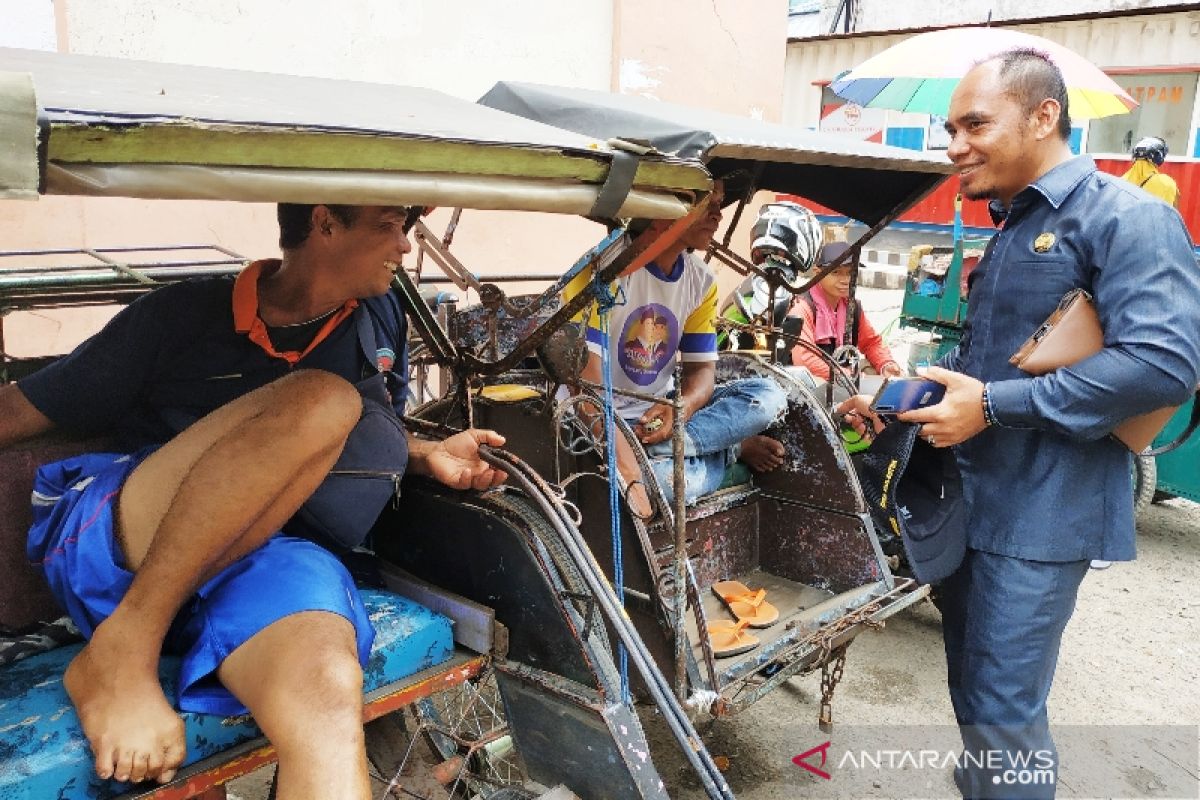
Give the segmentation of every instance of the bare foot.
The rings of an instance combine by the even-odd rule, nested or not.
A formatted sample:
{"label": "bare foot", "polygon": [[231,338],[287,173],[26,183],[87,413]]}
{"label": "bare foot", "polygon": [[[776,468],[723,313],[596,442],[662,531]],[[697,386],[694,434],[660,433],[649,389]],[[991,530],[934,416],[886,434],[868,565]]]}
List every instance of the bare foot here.
{"label": "bare foot", "polygon": [[150,779],[164,783],[171,780],[187,753],[183,721],[167,701],[157,677],[157,653],[146,665],[131,657],[117,635],[107,634],[102,623],[91,640],[69,665],[64,677],[64,685],[75,707],[95,757],[95,771],[100,778],[135,782]]}
{"label": "bare foot", "polygon": [[784,463],[785,449],[780,442],[764,435],[754,435],[744,440],[741,445],[739,459],[748,465],[755,472],[766,472],[776,469]]}

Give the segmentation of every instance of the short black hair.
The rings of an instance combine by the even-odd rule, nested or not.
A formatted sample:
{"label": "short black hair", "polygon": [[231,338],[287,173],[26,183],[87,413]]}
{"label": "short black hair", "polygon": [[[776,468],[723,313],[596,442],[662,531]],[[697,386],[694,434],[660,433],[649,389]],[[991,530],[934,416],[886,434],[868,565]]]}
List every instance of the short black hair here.
{"label": "short black hair", "polygon": [[1061,109],[1057,132],[1063,141],[1069,141],[1071,128],[1066,85],[1060,69],[1053,63],[1048,54],[1033,48],[1014,48],[987,59],[983,63],[999,61],[999,75],[1005,86],[1007,92],[1019,101],[1027,113],[1032,114],[1044,99],[1054,99]]}
{"label": "short black hair", "polygon": [[[277,209],[277,217],[280,229],[279,246],[284,250],[296,248],[303,244],[311,232],[312,224],[312,213],[318,204],[305,204],[279,203]],[[324,204],[339,222],[348,227],[353,225],[360,212],[360,206]]]}

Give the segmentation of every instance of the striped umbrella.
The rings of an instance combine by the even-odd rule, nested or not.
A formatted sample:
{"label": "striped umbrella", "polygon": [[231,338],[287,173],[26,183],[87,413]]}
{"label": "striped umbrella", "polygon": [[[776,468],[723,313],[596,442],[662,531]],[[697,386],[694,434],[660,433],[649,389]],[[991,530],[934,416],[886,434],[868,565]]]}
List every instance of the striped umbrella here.
{"label": "striped umbrella", "polygon": [[1060,68],[1067,86],[1069,113],[1072,118],[1091,119],[1126,113],[1138,105],[1134,99],[1096,66],[1068,48],[1044,38],[1009,29],[985,27],[960,27],[934,31],[911,37],[889,48],[831,82],[833,92],[859,106],[943,115],[948,113],[950,98],[961,77],[979,61],[1013,48],[1031,48],[1047,55]]}

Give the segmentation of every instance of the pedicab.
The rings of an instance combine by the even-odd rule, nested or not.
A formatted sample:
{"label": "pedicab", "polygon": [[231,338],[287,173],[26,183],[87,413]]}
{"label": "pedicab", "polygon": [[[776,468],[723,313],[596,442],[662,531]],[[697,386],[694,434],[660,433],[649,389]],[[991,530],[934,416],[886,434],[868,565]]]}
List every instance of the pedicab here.
{"label": "pedicab", "polygon": [[[622,696],[612,642],[619,640],[710,797],[732,796],[634,628],[624,618],[558,491],[512,452],[497,450],[487,456],[511,476],[505,488],[481,493],[445,491],[420,478],[405,478],[397,505],[382,516],[354,569],[378,636],[365,675],[364,718],[373,773],[388,796],[530,798],[541,788],[564,784],[582,798],[666,798],[636,711]],[[631,168],[603,141],[542,125],[427,90],[0,48],[0,199],[25,201],[44,195],[231,201],[449,206],[611,217],[684,218],[699,212],[712,185],[699,161],[644,153]],[[224,798],[226,782],[274,760],[273,749],[250,719],[187,713],[188,762],[167,786],[101,782],[60,678],[80,644],[23,554],[33,471],[42,463],[105,445],[60,434],[0,451],[0,655],[0,798]],[[244,259],[225,248],[130,246],[0,253],[0,316],[126,302],[176,280],[237,272]],[[397,282],[426,349],[441,356],[448,341],[405,274]],[[652,254],[666,243],[646,238],[609,247],[602,276]],[[43,360],[13,357],[0,337],[5,382],[37,369]],[[447,424],[413,419],[422,436],[443,436]],[[168,694],[175,680],[172,657],[164,657],[161,677]],[[466,366],[483,372],[496,365],[480,358]]]}
{"label": "pedicab", "polygon": [[[650,488],[654,511],[645,518],[631,512],[623,494],[629,489],[607,468],[607,442],[593,430],[581,408],[601,405],[604,388],[579,381],[584,355],[580,333],[566,322],[592,299],[586,292],[562,303],[563,282],[585,264],[609,264],[609,248],[629,237],[614,232],[588,257],[539,295],[509,297],[495,284],[479,285],[445,253],[444,240],[426,229],[415,237],[461,288],[475,288],[482,303],[452,314],[451,332],[439,346],[438,361],[450,374],[448,396],[417,408],[412,415],[435,425],[482,425],[503,432],[531,482],[544,481],[561,516],[578,528],[590,554],[625,600],[625,610],[662,672],[673,677],[675,695],[717,717],[738,712],[797,674],[822,669],[822,721],[828,723],[833,689],[840,677],[847,645],[857,634],[925,597],[928,588],[891,574],[828,402],[769,357],[754,353],[723,353],[718,365],[718,380],[754,375],[775,380],[788,391],[786,416],[767,432],[787,447],[784,467],[755,477],[736,464],[720,490],[686,508],[682,500],[668,504],[630,427],[617,419],[615,429],[641,458],[643,484]],[[726,197],[738,200],[731,232],[756,189],[787,193],[868,223],[867,239],[941,182],[952,171],[945,159],[627,96],[535,85],[499,83],[480,102],[485,105],[619,144],[628,163],[663,152],[704,161],[714,176],[724,180]],[[429,495],[429,504],[405,509],[426,524],[387,556],[414,572],[431,563],[445,566],[428,577],[470,597],[487,596],[497,577],[495,564],[463,569],[452,557],[472,547],[466,534],[445,533],[437,524],[461,513],[449,496],[439,502]],[[755,645],[718,660],[708,625],[730,617],[726,593],[748,591],[761,602],[761,589],[778,612],[777,621],[754,631]],[[744,274],[760,275],[775,291],[804,292],[828,270],[799,274],[754,263],[733,251],[729,234],[710,248],[716,258]],[[414,315],[414,325],[438,338],[431,313]],[[747,328],[785,337],[768,319]],[[674,498],[682,498],[682,470],[676,458]],[[596,293],[615,272],[599,266]],[[563,396],[563,384],[583,384],[581,394]],[[527,713],[519,699],[507,707],[511,715]],[[536,750],[516,736],[524,754]],[[538,363],[531,369],[526,357],[536,351]],[[678,455],[682,427],[674,430]],[[593,607],[580,607],[594,621]],[[634,693],[644,688],[632,677]]]}

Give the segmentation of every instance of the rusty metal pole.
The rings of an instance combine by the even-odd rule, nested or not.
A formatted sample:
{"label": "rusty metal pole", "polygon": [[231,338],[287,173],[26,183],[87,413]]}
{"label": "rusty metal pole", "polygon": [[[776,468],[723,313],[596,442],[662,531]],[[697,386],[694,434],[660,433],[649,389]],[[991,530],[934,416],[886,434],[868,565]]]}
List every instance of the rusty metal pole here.
{"label": "rusty metal pole", "polygon": [[682,362],[677,362],[674,375],[675,395],[673,402],[673,428],[672,432],[675,545],[674,578],[674,604],[675,614],[673,622],[675,639],[676,695],[682,703],[687,698],[687,678],[686,665],[688,642],[685,626],[687,575],[686,516],[684,453],[684,416],[682,370]]}

